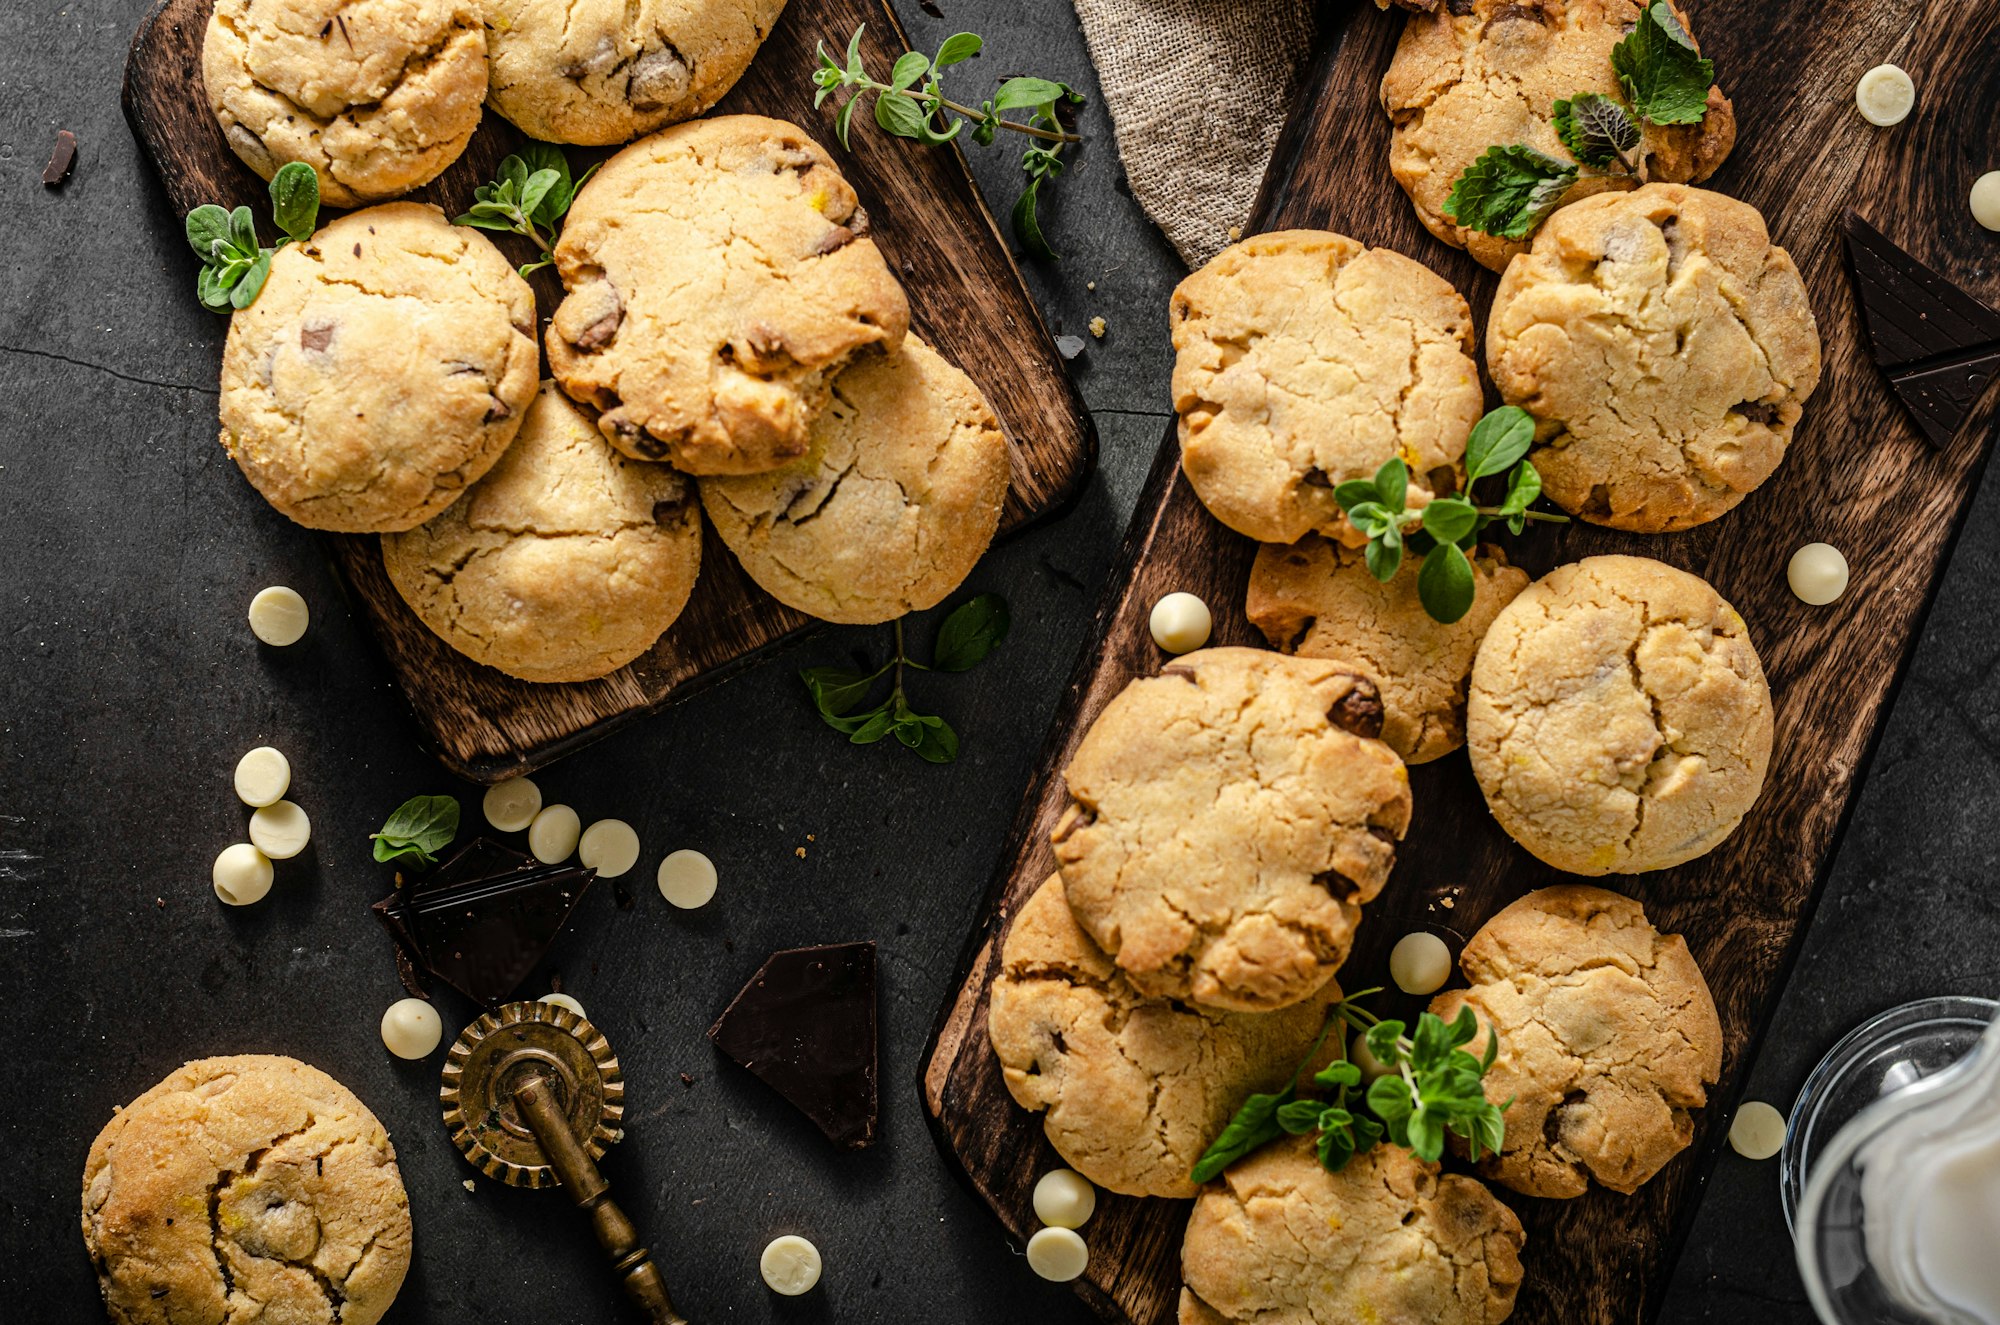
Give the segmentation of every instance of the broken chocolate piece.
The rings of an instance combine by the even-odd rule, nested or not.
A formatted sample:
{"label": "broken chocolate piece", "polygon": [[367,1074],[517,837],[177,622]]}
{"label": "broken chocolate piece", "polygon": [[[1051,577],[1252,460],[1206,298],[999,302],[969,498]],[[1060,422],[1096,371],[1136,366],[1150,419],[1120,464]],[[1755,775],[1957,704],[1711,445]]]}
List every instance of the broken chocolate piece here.
{"label": "broken chocolate piece", "polygon": [[62,130],[57,133],[52,153],[42,176],[44,186],[54,187],[63,183],[72,170],[76,155],[76,139],[72,131]]}
{"label": "broken chocolate piece", "polygon": [[875,1140],[878,1112],[875,946],[872,941],[782,951],[771,955],[711,1028],[708,1035],[717,1048],[764,1081],[807,1116],[834,1144],[851,1149],[865,1148]]}
{"label": "broken chocolate piece", "polygon": [[1909,254],[1853,211],[1846,218],[1846,243],[1877,364],[1883,368],[1893,389],[1934,446],[1948,445],[2000,369],[2000,314]]}
{"label": "broken chocolate piece", "polygon": [[502,1003],[537,965],[596,876],[595,870],[573,865],[544,865],[530,857],[483,838],[474,840],[430,874],[405,885],[372,908],[405,955],[420,967],[488,1008]]}

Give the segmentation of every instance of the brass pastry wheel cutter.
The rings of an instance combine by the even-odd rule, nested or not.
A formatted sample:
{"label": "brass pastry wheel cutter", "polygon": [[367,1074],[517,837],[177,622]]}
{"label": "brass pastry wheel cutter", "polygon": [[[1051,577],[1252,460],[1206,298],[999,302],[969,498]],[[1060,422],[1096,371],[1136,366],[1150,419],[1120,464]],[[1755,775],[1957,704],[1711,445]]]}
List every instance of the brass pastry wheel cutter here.
{"label": "brass pastry wheel cutter", "polygon": [[640,1242],[636,1227],[613,1200],[595,1161],[622,1137],[624,1085],[620,1068],[605,1037],[585,1019],[552,1003],[513,1002],[481,1017],[462,1032],[447,1055],[440,1092],[444,1122],[460,1152],[485,1174],[513,1186],[539,1188],[560,1185],[587,1215],[628,1296],[658,1325],[688,1325],[670,1302],[661,1274]]}

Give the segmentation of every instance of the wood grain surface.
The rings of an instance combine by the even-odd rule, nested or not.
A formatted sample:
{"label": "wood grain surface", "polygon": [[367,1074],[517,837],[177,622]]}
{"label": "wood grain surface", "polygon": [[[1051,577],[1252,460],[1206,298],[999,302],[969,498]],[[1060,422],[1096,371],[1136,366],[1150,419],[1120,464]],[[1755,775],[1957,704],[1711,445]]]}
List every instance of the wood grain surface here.
{"label": "wood grain surface", "polygon": [[[849,152],[832,135],[833,103],[815,110],[809,75],[817,42],[841,48],[857,25],[868,25],[862,48],[871,69],[886,70],[908,45],[885,0],[792,0],[746,75],[712,113],[752,112],[793,120],[826,144],[870,213],[874,238],[910,294],[914,329],[972,377],[992,403],[1010,445],[1011,480],[1000,527],[1002,537],[1060,511],[1078,494],[1095,458],[1096,431],[956,146],[933,150],[858,128]],[[813,623],[755,588],[711,531],[706,532],[700,581],[684,614],[651,651],[622,670],[590,683],[540,685],[518,681],[462,657],[423,626],[388,582],[374,537],[329,536],[334,559],[373,630],[432,750],[450,769],[477,782],[493,782],[541,766],[754,660],[758,652]],[[202,94],[199,52],[213,0],[162,0],[134,37],[125,75],[124,109],[178,216],[202,203],[251,204],[262,221],[268,218],[267,186],[229,150]],[[409,195],[457,215],[523,136],[490,112],[461,158],[434,183]],[[563,295],[556,273],[548,268],[530,278],[544,325]],[[533,258],[526,240],[492,235],[517,262]],[[604,158],[611,150],[569,148],[575,169]]]}
{"label": "wood grain surface", "polygon": [[[1776,698],[1776,753],[1762,798],[1739,830],[1710,856],[1671,871],[1600,881],[1639,898],[1660,928],[1685,934],[1714,991],[1726,1036],[1723,1078],[1697,1119],[1694,1145],[1633,1197],[1597,1190],[1567,1203],[1501,1193],[1529,1229],[1517,1323],[1555,1325],[1650,1320],[1803,928],[1992,441],[1994,406],[1989,399],[1946,448],[1927,445],[1871,361],[1844,260],[1838,222],[1853,206],[1909,250],[1988,302],[2000,301],[2000,238],[1976,228],[1965,201],[2000,132],[2000,9],[1945,0],[1837,0],[1811,5],[1701,0],[1688,6],[1743,126],[1734,157],[1709,186],[1756,203],[1804,272],[1826,349],[1826,372],[1783,467],[1733,513],[1691,532],[1645,537],[1574,524],[1515,542],[1516,560],[1538,575],[1560,562],[1611,551],[1651,556],[1707,577],[1746,617]],[[1130,679],[1155,672],[1164,659],[1147,634],[1149,605],[1171,590],[1196,591],[1216,610],[1216,643],[1263,643],[1241,614],[1253,545],[1210,519],[1180,475],[1171,431],[1140,500],[1121,563],[1129,569],[1108,590],[1046,749],[1041,779],[1025,799],[920,1080],[937,1143],[1018,1240],[1036,1228],[1029,1196],[1037,1175],[1061,1163],[1034,1119],[1009,1099],[986,1037],[987,995],[1009,918],[1054,868],[1046,836],[1067,802],[1059,772],[1091,720]],[[1426,234],[1386,169],[1389,127],[1375,96],[1403,20],[1352,0],[1335,16],[1266,181],[1255,228],[1326,227],[1418,257],[1466,292],[1482,327],[1496,278]],[[1455,948],[1503,904],[1565,877],[1516,848],[1492,822],[1462,752],[1412,771],[1416,816],[1387,889],[1368,909],[1343,985],[1386,984],[1387,949],[1410,929],[1434,930]],[[1104,1196],[1085,1231],[1092,1258],[1076,1290],[1108,1318],[1155,1325],[1174,1319],[1186,1203]],[[1916,115],[1893,131],[1870,128],[1852,107],[1857,76],[1882,60],[1915,72],[1920,89]],[[1812,609],[1789,594],[1784,569],[1793,549],[1818,539],[1844,549],[1854,573],[1837,605]],[[1418,999],[1388,999],[1395,1016],[1416,1011]]]}

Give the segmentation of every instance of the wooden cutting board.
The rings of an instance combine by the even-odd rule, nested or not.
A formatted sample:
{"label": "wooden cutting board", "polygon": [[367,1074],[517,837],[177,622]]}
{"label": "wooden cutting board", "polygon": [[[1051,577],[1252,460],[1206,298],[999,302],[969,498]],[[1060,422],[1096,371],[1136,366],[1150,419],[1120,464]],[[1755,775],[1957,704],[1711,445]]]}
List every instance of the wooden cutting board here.
{"label": "wooden cutting board", "polygon": [[[1851,205],[1916,255],[1988,302],[2000,302],[2000,237],[1975,227],[1965,197],[2000,139],[2000,7],[1949,0],[1831,0],[1811,5],[1752,0],[1699,0],[1689,6],[1705,52],[1715,57],[1742,126],[1735,156],[1710,186],[1758,204],[1806,277],[1826,348],[1826,374],[1782,469],[1733,513],[1691,532],[1649,538],[1575,524],[1516,544],[1530,572],[1613,551],[1651,556],[1707,577],[1746,617],[1776,697],[1776,752],[1762,798],[1740,829],[1710,856],[1672,871],[1600,881],[1639,897],[1660,929],[1684,933],[1712,986],[1725,1030],[1725,1067],[1690,1148],[1634,1197],[1601,1190],[1565,1203],[1502,1194],[1527,1225],[1526,1276],[1514,1320],[1532,1325],[1632,1322],[1653,1316],[1758,1041],[1814,904],[1882,718],[1894,694],[1991,444],[1990,400],[1945,449],[1926,444],[1870,360],[1837,227]],[[1009,918],[1054,868],[1046,836],[1067,802],[1059,772],[1093,717],[1132,678],[1154,673],[1164,660],[1147,633],[1150,604],[1174,589],[1198,592],[1216,612],[1216,643],[1262,644],[1241,613],[1253,545],[1209,518],[1180,476],[1170,431],[1126,539],[1123,576],[1109,587],[1041,764],[1045,771],[1024,802],[920,1080],[938,1145],[1017,1240],[1036,1228],[1029,1197],[1037,1175],[1061,1164],[1034,1117],[1011,1103],[986,1037],[987,994]],[[1418,257],[1469,296],[1481,327],[1497,278],[1428,236],[1386,170],[1389,125],[1375,97],[1403,19],[1349,0],[1325,42],[1268,175],[1254,228],[1326,227]],[[1413,771],[1415,819],[1387,889],[1368,909],[1343,985],[1386,984],[1386,950],[1410,929],[1432,929],[1455,948],[1504,903],[1563,877],[1514,846],[1490,819],[1462,752]],[[1085,1231],[1092,1258],[1077,1291],[1108,1318],[1152,1325],[1174,1319],[1186,1203],[1104,1196]],[[1808,608],[1787,591],[1785,564],[1796,546],[1819,539],[1845,550],[1854,574],[1846,596],[1829,608]],[[1910,69],[1920,89],[1916,115],[1893,131],[1870,128],[1852,108],[1857,75],[1882,60]],[[1419,1000],[1389,1001],[1404,1016]]]}
{"label": "wooden cutting board", "polygon": [[[862,47],[871,70],[886,71],[908,44],[885,0],[792,0],[748,72],[713,113],[752,112],[796,121],[828,147],[874,221],[874,237],[909,292],[915,330],[975,380],[995,409],[1011,450],[1011,483],[1000,527],[1003,536],[1060,511],[1078,494],[1095,458],[1096,431],[956,146],[929,149],[857,127],[851,152],[840,149],[832,132],[834,104],[815,110],[810,76],[817,42],[841,49],[857,25],[868,25]],[[812,621],[758,590],[708,529],[700,581],[684,614],[649,653],[610,676],[586,683],[537,686],[473,663],[435,637],[408,609],[387,579],[375,537],[329,535],[334,560],[376,636],[434,754],[452,770],[476,782],[492,782],[536,768],[727,675]],[[125,72],[124,105],[129,122],[162,180],[177,226],[181,215],[202,203],[251,204],[261,221],[269,218],[267,186],[228,149],[203,97],[199,53],[213,0],[162,0],[136,33]],[[461,159],[434,183],[409,195],[457,216],[524,136],[490,112]],[[563,295],[556,274],[546,269],[531,278],[544,324]],[[570,148],[574,169],[604,159],[611,150]],[[533,257],[526,240],[494,237],[519,262]],[[963,76],[968,83],[983,77],[976,63]]]}

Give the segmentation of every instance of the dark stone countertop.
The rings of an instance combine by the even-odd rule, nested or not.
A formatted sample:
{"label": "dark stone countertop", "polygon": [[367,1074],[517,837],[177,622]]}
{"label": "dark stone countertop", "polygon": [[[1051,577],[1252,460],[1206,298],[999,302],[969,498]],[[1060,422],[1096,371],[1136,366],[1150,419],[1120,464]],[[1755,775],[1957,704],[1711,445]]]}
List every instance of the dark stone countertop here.
{"label": "dark stone countertop", "polygon": [[[436,1121],[436,1059],[407,1065],[384,1053],[374,1026],[400,988],[368,905],[387,889],[364,838],[406,795],[450,790],[477,802],[419,751],[400,699],[334,580],[319,540],[265,508],[214,442],[216,365],[225,323],[195,305],[192,261],[118,111],[119,76],[128,40],[149,0],[77,0],[0,11],[0,193],[8,206],[0,294],[0,818],[0,995],[16,1021],[0,1148],[16,1157],[0,1197],[0,1299],[64,1321],[96,1318],[95,1288],[77,1231],[78,1176],[89,1141],[113,1109],[191,1056],[266,1050],[310,1059],[355,1089],[393,1132],[415,1211],[418,1252],[392,1321],[593,1322],[626,1319],[585,1229],[560,1195],[461,1187],[467,1175]],[[886,630],[832,630],[541,775],[548,798],[634,823],[646,844],[631,912],[595,889],[549,964],[612,1037],[631,1081],[632,1135],[605,1167],[652,1243],[682,1306],[699,1320],[1086,1321],[1067,1290],[1039,1282],[935,1155],[913,1090],[922,1047],[1165,423],[1166,300],[1180,267],[1125,190],[1101,105],[1082,121],[1091,141],[1046,216],[1069,261],[1029,277],[1052,322],[1078,334],[1099,314],[1110,327],[1073,365],[1103,435],[1102,468],[1073,514],[996,550],[970,581],[1013,602],[1014,635],[976,672],[917,684],[965,737],[959,762],[934,768],[889,745],[851,749],[816,723],[793,674],[800,666],[884,649]],[[1864,1015],[1915,995],[2000,989],[2000,901],[1991,818],[2000,801],[2000,653],[1985,600],[2000,557],[2000,508],[1979,497],[1875,760],[1802,957],[1753,1073],[1749,1094],[1787,1105],[1817,1055]],[[881,1144],[866,1154],[838,1155],[762,1085],[717,1060],[702,1031],[770,949],[863,936],[880,942],[885,1116]],[[1663,1311],[1665,1321],[1808,1321],[1776,1199],[1776,1169],[1723,1154]],[[257,909],[218,907],[206,881],[213,855],[244,832],[228,774],[241,751],[265,742],[288,753],[316,841]],[[944,1],[948,14],[988,37],[988,68],[1044,72],[1096,88],[1067,0]],[[754,1267],[768,1237],[804,1232],[826,1253],[824,1290],[793,1302],[768,1295]],[[242,621],[249,597],[270,582],[301,589],[316,613],[309,640],[288,652],[260,649]],[[719,898],[701,913],[671,913],[650,886],[652,863],[680,845],[708,851],[722,871]],[[57,128],[76,131],[81,153],[67,188],[45,192],[38,177]],[[982,186],[1004,214],[1018,187],[1013,152],[974,152]],[[898,3],[917,43],[933,43],[955,26]]]}

